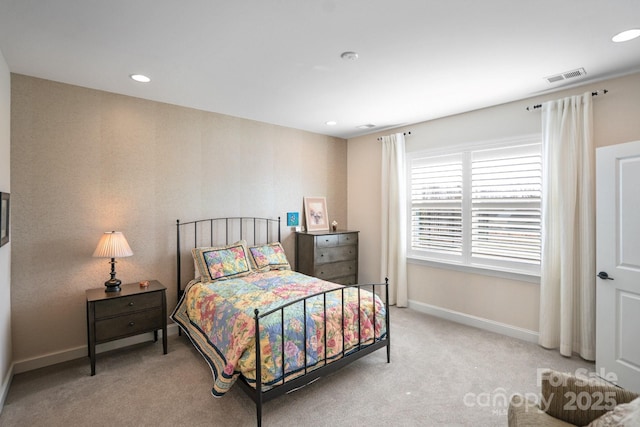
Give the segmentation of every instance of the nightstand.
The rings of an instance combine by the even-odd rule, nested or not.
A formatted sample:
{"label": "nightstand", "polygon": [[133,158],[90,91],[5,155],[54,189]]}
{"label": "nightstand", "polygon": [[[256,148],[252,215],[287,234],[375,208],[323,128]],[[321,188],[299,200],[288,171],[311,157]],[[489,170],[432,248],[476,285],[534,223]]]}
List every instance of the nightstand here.
{"label": "nightstand", "polygon": [[122,285],[121,292],[107,293],[104,288],[86,290],[87,312],[88,349],[91,364],[91,376],[95,375],[96,345],[123,338],[149,332],[154,332],[154,341],[158,340],[157,331],[162,328],[163,350],[167,355],[167,324],[166,301],[166,287],[156,280],[151,280],[148,287],[142,287],[137,283]]}

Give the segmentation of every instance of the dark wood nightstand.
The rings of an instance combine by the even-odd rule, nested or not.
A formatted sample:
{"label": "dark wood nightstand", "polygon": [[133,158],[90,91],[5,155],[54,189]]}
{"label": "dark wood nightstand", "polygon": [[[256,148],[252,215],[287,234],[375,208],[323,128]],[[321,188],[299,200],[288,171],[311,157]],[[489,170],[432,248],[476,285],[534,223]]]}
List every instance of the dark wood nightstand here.
{"label": "dark wood nightstand", "polygon": [[137,283],[122,285],[121,292],[107,293],[104,288],[86,290],[87,311],[88,349],[91,365],[91,376],[95,375],[96,345],[115,340],[148,332],[154,332],[154,341],[158,340],[157,331],[162,328],[163,350],[167,355],[167,324],[166,301],[166,287],[156,280],[151,280],[148,287],[142,287]]}

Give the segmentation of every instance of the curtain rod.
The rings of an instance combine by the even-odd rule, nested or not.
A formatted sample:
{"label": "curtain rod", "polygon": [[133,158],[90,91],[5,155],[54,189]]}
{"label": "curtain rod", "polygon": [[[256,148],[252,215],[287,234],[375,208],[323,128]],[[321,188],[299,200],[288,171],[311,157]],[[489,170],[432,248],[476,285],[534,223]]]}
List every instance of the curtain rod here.
{"label": "curtain rod", "polygon": [[[608,93],[609,91],[606,89],[602,89],[604,90],[599,90],[591,92],[591,96],[597,96],[601,94],[603,95]],[[531,106],[527,106],[526,109],[528,111],[533,111],[541,108],[542,106],[542,104],[538,104]]]}
{"label": "curtain rod", "polygon": [[[407,131],[409,132],[404,132],[403,134],[404,136],[408,136],[411,135],[411,131]],[[377,140],[380,141],[382,140],[382,137],[378,137]]]}

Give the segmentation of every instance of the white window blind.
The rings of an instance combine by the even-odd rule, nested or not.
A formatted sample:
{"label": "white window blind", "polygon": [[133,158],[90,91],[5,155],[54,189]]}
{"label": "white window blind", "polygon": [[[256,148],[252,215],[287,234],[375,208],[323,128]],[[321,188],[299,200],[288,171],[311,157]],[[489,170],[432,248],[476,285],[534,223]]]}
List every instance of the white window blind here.
{"label": "white window blind", "polygon": [[444,254],[461,256],[463,248],[462,209],[463,191],[463,157],[459,155],[443,156],[418,159],[411,165],[411,244],[413,248]]}
{"label": "white window blind", "polygon": [[472,152],[471,172],[472,176],[472,243],[471,247],[472,257],[487,259],[534,264],[540,264],[541,236],[541,213],[540,208],[542,181],[540,143],[520,146],[478,151]]}
{"label": "white window blind", "polygon": [[538,138],[528,138],[514,142],[488,145],[441,155],[411,154],[410,159],[410,238],[409,254],[414,257],[484,268],[535,274],[539,271],[541,244],[541,192],[542,188],[541,145]]}

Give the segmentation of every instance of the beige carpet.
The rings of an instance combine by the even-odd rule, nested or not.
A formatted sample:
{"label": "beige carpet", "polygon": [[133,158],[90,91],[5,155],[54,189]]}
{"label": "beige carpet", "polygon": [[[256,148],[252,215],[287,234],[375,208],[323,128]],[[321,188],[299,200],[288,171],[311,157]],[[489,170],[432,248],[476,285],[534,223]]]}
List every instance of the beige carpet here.
{"label": "beige carpet", "polygon": [[[537,370],[547,368],[568,372],[581,368],[594,369],[594,365],[576,357],[569,359],[533,344],[438,319],[409,309],[391,308],[392,362],[387,364],[384,350],[372,354],[337,372],[293,393],[264,404],[263,426],[506,426],[506,403],[514,392],[538,393]],[[168,355],[162,355],[161,343],[146,343],[98,355],[96,376],[91,377],[88,357],[17,375],[13,379],[0,420],[0,426],[255,426],[255,406],[239,387],[235,387],[222,398],[213,398],[210,392],[212,382],[209,368],[185,337],[170,336]]]}

